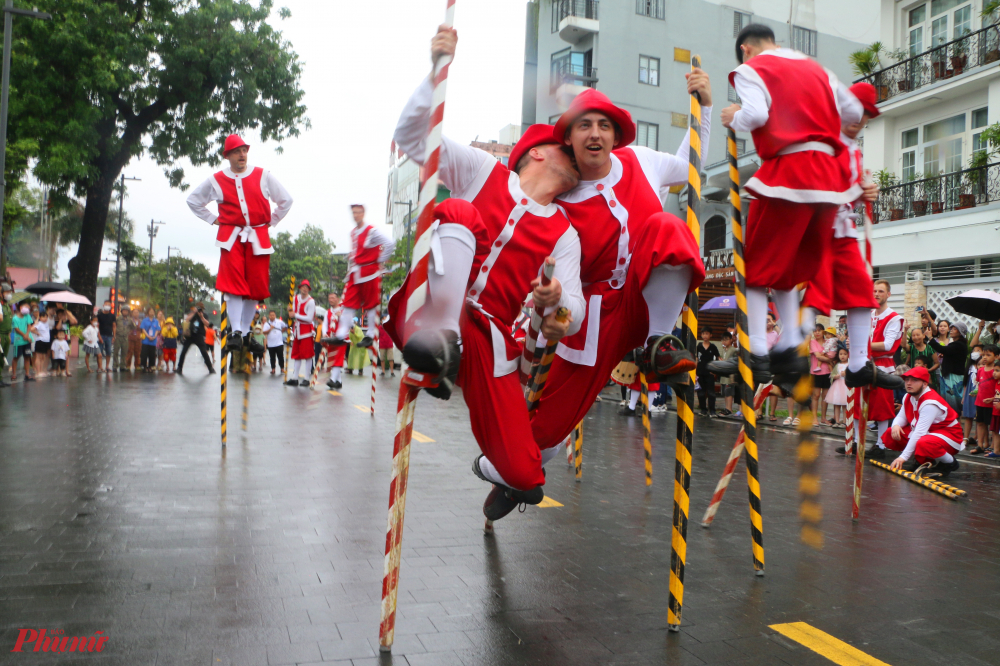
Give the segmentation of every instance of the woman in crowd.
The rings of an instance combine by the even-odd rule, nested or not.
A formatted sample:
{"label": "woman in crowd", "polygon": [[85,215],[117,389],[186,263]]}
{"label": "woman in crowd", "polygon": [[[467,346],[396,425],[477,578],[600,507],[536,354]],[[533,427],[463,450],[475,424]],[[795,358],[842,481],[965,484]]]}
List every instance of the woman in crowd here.
{"label": "woman in crowd", "polygon": [[965,381],[966,361],[968,345],[966,338],[967,328],[963,322],[959,321],[949,325],[945,319],[938,324],[939,336],[942,326],[946,326],[947,342],[943,343],[937,338],[930,340],[928,344],[942,357],[940,368],[940,394],[952,408],[961,413],[962,408],[963,389]]}
{"label": "woman in crowd", "polygon": [[911,367],[915,367],[915,358],[920,357],[925,357],[925,364],[931,376],[931,389],[938,391],[938,371],[940,367],[938,356],[932,348],[927,343],[923,328],[913,328],[908,336],[904,336],[902,341],[903,363]]}
{"label": "woman in crowd", "polygon": [[814,425],[827,424],[825,420],[826,409],[825,396],[831,385],[830,381],[831,365],[832,358],[827,355],[824,346],[824,340],[825,326],[816,323],[812,337],[809,341],[810,365],[810,371],[813,381],[812,407],[813,413],[817,415],[817,419]]}

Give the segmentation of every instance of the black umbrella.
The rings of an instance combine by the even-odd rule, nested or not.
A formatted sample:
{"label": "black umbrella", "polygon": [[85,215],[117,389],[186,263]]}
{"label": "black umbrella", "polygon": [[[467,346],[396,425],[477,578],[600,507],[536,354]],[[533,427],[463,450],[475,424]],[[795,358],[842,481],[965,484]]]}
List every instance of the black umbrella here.
{"label": "black umbrella", "polygon": [[945,301],[958,313],[967,315],[974,318],[990,322],[1000,320],[1000,294],[991,291],[975,289],[966,292]]}
{"label": "black umbrella", "polygon": [[54,292],[63,291],[68,291],[75,293],[69,286],[61,283],[51,282],[36,282],[24,288],[24,291],[39,295],[43,295]]}

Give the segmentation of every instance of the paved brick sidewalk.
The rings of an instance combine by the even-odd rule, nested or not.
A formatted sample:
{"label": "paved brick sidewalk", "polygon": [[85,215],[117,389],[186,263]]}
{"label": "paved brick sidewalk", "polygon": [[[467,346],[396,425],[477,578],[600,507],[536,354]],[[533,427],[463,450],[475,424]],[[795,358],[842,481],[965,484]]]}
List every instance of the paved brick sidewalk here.
{"label": "paved brick sidewalk", "polygon": [[[830,664],[768,625],[803,621],[889,664],[996,664],[1000,646],[1000,569],[995,564],[1000,547],[1000,471],[967,463],[951,480],[971,497],[955,503],[874,468],[866,470],[863,521],[850,522],[852,463],[834,456],[828,440],[821,461],[826,549],[816,554],[799,543],[795,437],[791,433],[767,431],[760,442],[767,577],[753,577],[743,465],[710,531],[697,526],[736,435],[736,425],[703,419],[697,422],[684,622],[680,634],[667,634],[666,621],[673,483],[674,414],[654,415],[654,486],[643,486],[641,422],[617,414],[617,399],[595,405],[584,425],[584,481],[578,484],[561,456],[549,464],[546,493],[561,506],[529,509],[498,522],[493,539],[482,536],[481,502],[489,488],[468,471],[475,449],[462,399],[444,403],[421,397],[414,428],[431,441],[413,443],[395,652],[379,660],[377,648],[385,521],[397,380],[380,380],[377,418],[368,416],[369,379],[348,375],[342,396],[324,393],[313,411],[308,390],[282,387],[278,376],[253,375],[249,442],[242,445],[238,421],[243,382],[231,381],[230,442],[226,457],[219,455],[218,381],[195,364],[186,375],[83,375],[0,390],[0,664],[84,664],[238,666],[321,663],[430,665],[615,664]],[[101,654],[10,653],[21,628],[63,630],[66,636],[110,636]]]}

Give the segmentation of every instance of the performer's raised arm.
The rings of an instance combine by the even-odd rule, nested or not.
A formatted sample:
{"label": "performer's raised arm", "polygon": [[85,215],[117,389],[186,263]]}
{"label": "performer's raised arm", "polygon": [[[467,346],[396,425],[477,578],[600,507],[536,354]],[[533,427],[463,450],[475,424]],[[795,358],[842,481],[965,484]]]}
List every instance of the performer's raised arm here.
{"label": "performer's raised arm", "polygon": [[382,264],[390,258],[394,251],[396,243],[382,231],[373,227],[366,240],[365,247],[382,247],[378,259],[378,263]]}
{"label": "performer's raised arm", "polygon": [[562,294],[557,305],[547,310],[546,315],[561,307],[567,308],[571,318],[567,335],[572,335],[579,331],[584,319],[586,304],[582,291],[582,285],[580,275],[581,247],[578,234],[574,228],[570,227],[557,242],[553,250],[552,256],[556,261],[553,273],[553,278],[558,281],[562,289]]}

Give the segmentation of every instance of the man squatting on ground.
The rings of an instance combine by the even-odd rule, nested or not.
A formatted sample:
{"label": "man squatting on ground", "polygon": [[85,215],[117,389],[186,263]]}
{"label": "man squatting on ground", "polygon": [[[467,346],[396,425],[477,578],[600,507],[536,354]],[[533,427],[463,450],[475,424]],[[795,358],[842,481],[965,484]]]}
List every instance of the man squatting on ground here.
{"label": "man squatting on ground", "polygon": [[923,367],[916,367],[903,374],[906,392],[902,407],[893,419],[891,430],[887,430],[880,439],[885,448],[902,452],[890,465],[893,469],[915,471],[920,465],[931,463],[925,473],[944,477],[958,469],[959,464],[955,457],[964,448],[962,431],[957,412],[936,392],[929,387],[930,377],[928,370]]}
{"label": "man squatting on ground", "polygon": [[[271,172],[260,167],[249,167],[247,160],[249,146],[235,133],[226,138],[222,156],[229,162],[229,166],[214,174],[194,189],[187,199],[188,206],[199,218],[219,227],[216,242],[221,252],[216,288],[224,294],[232,333],[228,338],[228,352],[241,349],[245,341],[251,351],[263,352],[263,348],[253,340],[251,327],[258,302],[269,298],[269,258],[274,251],[269,236],[269,228],[277,224],[288,214],[293,202],[292,197]],[[213,214],[207,205],[214,200],[218,206],[218,215]],[[272,211],[269,200],[276,202],[276,208]]]}
{"label": "man squatting on ground", "polygon": [[[509,169],[487,153],[442,137],[439,174],[453,196],[436,207],[431,231],[428,274],[429,300],[414,316],[416,330],[404,332],[407,283],[391,298],[386,329],[412,370],[436,376],[440,384],[427,392],[446,400],[457,380],[469,409],[472,432],[488,460],[477,458],[475,471],[494,485],[483,511],[489,519],[500,518],[520,503],[537,504],[544,498],[542,465],[558,451],[554,448],[544,455],[534,440],[518,373],[520,350],[510,332],[530,291],[537,307],[544,309],[543,331],[551,340],[578,329],[583,318],[584,304],[579,274],[580,238],[553,201],[556,195],[573,187],[579,178],[568,155],[558,144],[549,125],[529,126],[510,154]],[[419,163],[423,161],[433,90],[430,78],[421,84],[405,106],[394,135],[397,146]],[[458,33],[443,26],[432,41],[432,59],[453,53]],[[554,278],[548,287],[540,287],[538,275],[547,256],[555,259]],[[558,306],[568,308],[571,318],[561,325],[552,314]]]}

